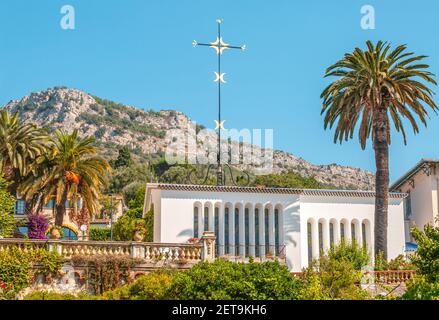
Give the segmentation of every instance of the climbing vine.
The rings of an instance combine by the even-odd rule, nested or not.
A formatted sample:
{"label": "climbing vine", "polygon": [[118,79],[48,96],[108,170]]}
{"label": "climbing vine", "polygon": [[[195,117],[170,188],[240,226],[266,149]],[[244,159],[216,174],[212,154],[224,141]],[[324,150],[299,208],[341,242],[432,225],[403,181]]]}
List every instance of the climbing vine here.
{"label": "climbing vine", "polygon": [[96,294],[100,294],[106,291],[111,290],[119,286],[128,282],[128,278],[131,268],[135,265],[141,262],[141,260],[122,256],[89,256],[77,255],[72,258],[72,264],[75,266],[85,267],[86,269],[85,279],[87,284],[91,287]]}

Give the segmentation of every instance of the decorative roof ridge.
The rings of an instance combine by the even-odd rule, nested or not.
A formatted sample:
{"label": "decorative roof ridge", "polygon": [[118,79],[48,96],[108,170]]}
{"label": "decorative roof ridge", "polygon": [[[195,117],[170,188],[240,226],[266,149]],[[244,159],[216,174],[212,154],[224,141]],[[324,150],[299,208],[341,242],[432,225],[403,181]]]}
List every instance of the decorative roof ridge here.
{"label": "decorative roof ridge", "polygon": [[[365,197],[375,197],[375,191],[353,190],[344,190],[322,189],[310,189],[288,188],[260,187],[251,187],[229,186],[203,185],[173,184],[159,183],[148,183],[146,187],[153,189],[187,191],[205,191],[228,192],[266,193],[277,194],[294,194],[299,195],[322,196],[340,196]],[[389,198],[404,198],[408,195],[404,193],[389,193]]]}

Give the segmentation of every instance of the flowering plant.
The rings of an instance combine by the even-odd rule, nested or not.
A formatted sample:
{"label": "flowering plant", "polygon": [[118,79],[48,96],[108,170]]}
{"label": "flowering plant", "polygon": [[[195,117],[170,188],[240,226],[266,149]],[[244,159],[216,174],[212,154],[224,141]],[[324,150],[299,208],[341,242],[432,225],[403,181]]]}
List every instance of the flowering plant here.
{"label": "flowering plant", "polygon": [[28,237],[31,239],[46,239],[46,231],[49,225],[49,224],[46,217],[42,215],[38,214],[32,214],[28,216],[28,224],[27,222],[28,230]]}
{"label": "flowering plant", "polygon": [[187,242],[192,244],[193,243],[197,243],[201,240],[199,238],[191,237],[193,238],[189,238],[187,241]]}

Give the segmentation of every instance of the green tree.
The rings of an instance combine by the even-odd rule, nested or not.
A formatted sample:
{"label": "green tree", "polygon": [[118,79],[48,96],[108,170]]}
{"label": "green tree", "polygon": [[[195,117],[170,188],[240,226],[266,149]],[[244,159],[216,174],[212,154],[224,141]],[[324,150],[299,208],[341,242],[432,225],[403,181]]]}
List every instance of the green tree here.
{"label": "green tree", "polygon": [[419,230],[418,228],[414,228],[411,233],[418,246],[412,258],[412,262],[415,266],[418,274],[426,277],[427,281],[432,282],[439,282],[439,227],[428,224],[424,227],[424,231]]}
{"label": "green tree", "polygon": [[44,130],[38,128],[32,124],[23,124],[17,114],[11,115],[8,111],[4,109],[0,111],[0,173],[9,181],[15,180],[16,181],[25,176],[32,170],[36,160],[46,152],[47,148],[48,136]]}
{"label": "green tree", "polygon": [[324,128],[335,128],[334,142],[352,139],[358,126],[358,134],[361,146],[364,150],[368,138],[372,139],[375,156],[376,170],[375,225],[375,252],[383,251],[385,260],[387,256],[388,195],[389,191],[389,157],[388,146],[391,141],[391,131],[390,122],[393,121],[396,131],[401,132],[406,144],[406,137],[403,122],[403,117],[407,119],[415,133],[420,132],[415,116],[426,126],[427,111],[426,106],[436,111],[438,109],[432,98],[433,93],[422,81],[436,85],[433,74],[428,71],[429,66],[418,62],[422,60],[427,56],[414,56],[412,52],[407,52],[404,44],[392,50],[390,45],[379,40],[375,45],[370,41],[366,41],[367,50],[356,48],[354,52],[345,54],[344,58],[335,63],[326,70],[326,77],[334,76],[339,78],[326,87],[322,93],[323,105],[321,113],[324,114]]}
{"label": "green tree", "polygon": [[0,177],[0,237],[12,237],[15,227],[15,220],[13,214],[14,210],[15,198],[8,192],[8,188],[9,184],[4,178]]}
{"label": "green tree", "polygon": [[278,262],[250,263],[238,263],[217,259],[214,263],[200,262],[187,271],[176,273],[171,287],[168,294],[172,299],[185,300],[201,299],[202,300],[216,300],[220,299],[231,300],[282,300],[299,299],[300,285],[298,280],[291,276],[286,266],[282,266]]}
{"label": "green tree", "polygon": [[361,271],[356,270],[352,262],[347,259],[339,260],[323,254],[319,259],[312,262],[311,266],[304,270],[302,277],[303,285],[300,295],[301,299],[312,300],[326,300],[330,299],[355,300],[360,300],[368,298],[367,292],[358,287],[362,277]]}
{"label": "green tree", "polygon": [[42,199],[41,203],[47,203],[51,198],[55,198],[55,225],[61,226],[66,212],[66,201],[69,200],[73,202],[74,213],[77,213],[77,199],[82,198],[85,207],[90,214],[98,212],[100,207],[99,200],[102,196],[101,191],[105,184],[105,176],[111,169],[107,161],[96,155],[98,151],[93,145],[95,140],[91,137],[84,138],[82,139],[78,137],[78,130],[75,129],[71,134],[61,130],[56,130],[53,142],[53,146],[46,158],[45,162],[41,165],[37,177],[31,177],[24,182],[20,192],[27,198],[31,198],[36,194],[42,194]]}
{"label": "green tree", "polygon": [[268,187],[291,188],[321,189],[322,187],[319,182],[312,177],[302,177],[301,175],[294,172],[289,172],[285,174],[272,174],[257,176],[254,181],[253,185],[262,185]]}
{"label": "green tree", "polygon": [[408,300],[439,300],[439,227],[427,224],[422,231],[417,228],[412,229],[412,235],[418,246],[418,247],[411,259],[416,269],[417,273],[415,277],[406,283],[407,289],[402,298]]}
{"label": "green tree", "polygon": [[329,258],[333,260],[340,261],[346,261],[350,262],[355,270],[361,270],[363,267],[368,265],[370,261],[369,253],[368,253],[367,249],[356,244],[355,241],[346,243],[345,241],[341,241],[339,245],[331,247],[328,253]]}
{"label": "green tree", "polygon": [[126,167],[132,165],[133,162],[131,158],[131,154],[128,147],[126,145],[118,150],[118,156],[114,163],[114,168]]}

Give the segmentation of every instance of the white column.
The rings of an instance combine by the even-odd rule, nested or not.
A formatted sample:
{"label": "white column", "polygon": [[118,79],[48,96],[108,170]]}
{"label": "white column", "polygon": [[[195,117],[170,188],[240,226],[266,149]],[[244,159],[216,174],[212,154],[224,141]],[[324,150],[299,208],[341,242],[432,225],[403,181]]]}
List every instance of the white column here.
{"label": "white column", "polygon": [[214,218],[214,214],[215,208],[213,203],[209,203],[212,205],[208,206],[208,215],[209,219],[208,224],[209,230],[207,231],[211,231],[213,232],[215,231],[215,227],[214,222],[215,224]]}
{"label": "white column", "polygon": [[249,208],[249,256],[255,257],[255,207],[253,206]]}
{"label": "white column", "polygon": [[265,247],[265,211],[263,207],[262,206],[259,210],[259,250],[260,256],[261,258],[265,257],[266,248]]}
{"label": "white column", "polygon": [[344,226],[345,226],[344,230],[345,228],[345,241],[346,243],[350,243],[352,239],[351,226],[351,222],[349,221],[345,221]]}
{"label": "white column", "polygon": [[323,250],[324,252],[328,252],[330,247],[330,235],[329,224],[329,220],[325,219],[323,220],[322,221],[322,228],[323,246]]}
{"label": "white column", "polygon": [[217,241],[218,241],[219,255],[219,256],[223,256],[225,252],[224,244],[225,242],[225,238],[224,219],[224,204],[222,203],[221,202],[218,209],[218,213],[219,233]]}
{"label": "white column", "polygon": [[315,220],[314,219],[311,223],[311,229],[312,249],[312,258],[314,259],[318,259],[319,257],[319,241],[318,222]]}
{"label": "white column", "polygon": [[241,203],[241,207],[239,209],[239,255],[243,258],[245,258],[245,210],[244,205],[245,204]]}
{"label": "white column", "polygon": [[362,223],[360,222],[359,221],[356,225],[356,241],[357,245],[361,248],[363,247],[363,243],[362,228]]}
{"label": "white column", "polygon": [[235,243],[235,208],[233,205],[230,209],[229,207],[229,251],[232,256],[236,256]]}
{"label": "white column", "polygon": [[275,253],[275,224],[274,209],[275,208],[271,207],[269,209],[269,219],[268,223],[269,233],[269,248],[270,252],[274,257]]}
{"label": "white column", "polygon": [[333,220],[333,224],[334,240],[334,244],[337,245],[340,243],[341,239],[340,226],[340,222],[338,221]]}

